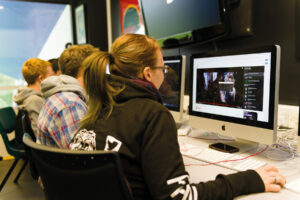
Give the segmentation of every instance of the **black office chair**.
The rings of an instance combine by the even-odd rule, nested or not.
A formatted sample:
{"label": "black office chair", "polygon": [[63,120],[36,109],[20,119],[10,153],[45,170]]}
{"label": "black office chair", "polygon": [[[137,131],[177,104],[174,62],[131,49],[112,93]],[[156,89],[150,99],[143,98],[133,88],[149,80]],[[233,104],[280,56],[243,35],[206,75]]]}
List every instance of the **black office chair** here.
{"label": "black office chair", "polygon": [[14,183],[17,183],[19,178],[25,167],[28,161],[25,155],[25,152],[23,148],[19,146],[18,142],[16,142],[16,138],[9,140],[8,135],[9,134],[13,132],[15,128],[15,125],[16,115],[12,107],[6,107],[0,109],[0,132],[4,142],[7,151],[10,155],[14,156],[15,160],[7,173],[0,186],[0,191],[1,191],[15,167],[20,159],[24,159],[24,161],[23,165],[14,180]]}
{"label": "black office chair", "polygon": [[16,120],[16,124],[15,126],[20,128],[15,128],[15,132],[19,132],[18,135],[18,139],[23,145],[23,136],[25,132],[28,133],[33,140],[34,141],[36,141],[36,138],[34,134],[33,130],[31,126],[31,121],[28,113],[25,109],[19,108],[18,110],[18,114]]}
{"label": "black office chair", "polygon": [[[23,109],[19,109],[18,114],[16,120],[16,126],[19,128],[15,128],[16,139],[18,139],[18,142],[19,143],[21,142],[24,147],[25,151],[25,155],[29,163],[30,171],[31,175],[34,180],[38,180],[39,175],[35,165],[33,161],[31,156],[29,147],[25,146],[23,142],[23,135],[27,132],[34,142],[36,141],[36,138],[33,131],[31,126],[31,122],[27,111]],[[21,141],[19,141],[20,140],[21,138]],[[18,134],[18,138],[17,137]]]}
{"label": "black office chair", "polygon": [[105,199],[129,200],[133,199],[128,185],[122,170],[118,153],[114,152],[100,151],[76,151],[54,148],[34,143],[28,134],[24,134],[23,140],[24,144],[30,148],[31,156],[41,178],[44,188],[45,195],[48,200],[87,199]]}

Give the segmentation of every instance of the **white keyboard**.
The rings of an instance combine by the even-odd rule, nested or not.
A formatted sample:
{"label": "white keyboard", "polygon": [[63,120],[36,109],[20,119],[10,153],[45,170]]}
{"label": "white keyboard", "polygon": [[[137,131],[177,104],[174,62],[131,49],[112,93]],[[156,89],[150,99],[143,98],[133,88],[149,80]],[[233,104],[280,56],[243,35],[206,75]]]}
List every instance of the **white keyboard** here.
{"label": "white keyboard", "polygon": [[292,181],[285,184],[285,188],[286,188],[295,192],[300,193],[300,178],[297,179]]}
{"label": "white keyboard", "polygon": [[[181,144],[180,146],[180,150],[183,155],[202,161],[210,163],[214,163],[217,165],[238,171],[244,171],[250,169],[256,169],[266,164],[266,162],[254,159],[255,158],[250,158],[242,159],[246,157],[243,156],[229,153],[225,153],[211,149],[194,145],[188,144]],[[222,161],[228,161],[226,162],[220,162]]]}
{"label": "white keyboard", "polygon": [[177,128],[178,134],[178,135],[183,136],[187,135],[191,130],[191,127],[188,125],[182,125],[178,130]]}

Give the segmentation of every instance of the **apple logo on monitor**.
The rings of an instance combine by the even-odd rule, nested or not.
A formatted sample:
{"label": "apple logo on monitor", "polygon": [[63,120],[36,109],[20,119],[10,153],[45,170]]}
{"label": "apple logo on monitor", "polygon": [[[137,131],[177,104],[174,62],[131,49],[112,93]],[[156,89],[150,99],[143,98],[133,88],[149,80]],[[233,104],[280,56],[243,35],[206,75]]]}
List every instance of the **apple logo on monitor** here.
{"label": "apple logo on monitor", "polygon": [[224,131],[226,130],[226,127],[224,123],[221,127],[223,132]]}
{"label": "apple logo on monitor", "polygon": [[166,0],[167,5],[168,4],[171,4],[174,0]]}

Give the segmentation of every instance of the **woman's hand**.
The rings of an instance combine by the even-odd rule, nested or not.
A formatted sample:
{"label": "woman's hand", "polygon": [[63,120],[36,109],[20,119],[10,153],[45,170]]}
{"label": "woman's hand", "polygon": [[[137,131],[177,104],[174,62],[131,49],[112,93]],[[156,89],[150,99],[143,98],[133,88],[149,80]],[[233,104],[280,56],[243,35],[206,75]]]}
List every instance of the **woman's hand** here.
{"label": "woman's hand", "polygon": [[283,187],[285,185],[286,181],[285,177],[277,171],[279,170],[273,166],[267,165],[268,166],[261,167],[255,170],[260,176],[265,186],[265,191],[268,192],[279,192],[282,186]]}

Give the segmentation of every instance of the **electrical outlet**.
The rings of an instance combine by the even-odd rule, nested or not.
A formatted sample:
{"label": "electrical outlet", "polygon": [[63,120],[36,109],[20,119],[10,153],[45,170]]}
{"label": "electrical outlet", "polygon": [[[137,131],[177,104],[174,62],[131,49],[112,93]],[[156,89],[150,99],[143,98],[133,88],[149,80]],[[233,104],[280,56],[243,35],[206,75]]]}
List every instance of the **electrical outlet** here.
{"label": "electrical outlet", "polygon": [[297,106],[284,105],[280,104],[278,107],[278,126],[292,128],[298,129],[298,125],[299,121],[298,117],[299,115],[299,107]]}

